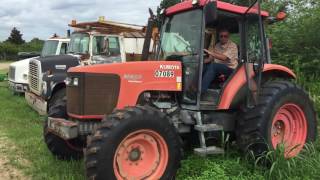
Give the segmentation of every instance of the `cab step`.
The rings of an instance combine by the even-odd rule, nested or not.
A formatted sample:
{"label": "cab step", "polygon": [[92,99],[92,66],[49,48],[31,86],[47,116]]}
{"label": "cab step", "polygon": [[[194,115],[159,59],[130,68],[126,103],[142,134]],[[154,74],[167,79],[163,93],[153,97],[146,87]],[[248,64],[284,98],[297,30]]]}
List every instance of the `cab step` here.
{"label": "cab step", "polygon": [[207,146],[209,147],[200,148],[196,148],[194,149],[194,153],[198,155],[203,157],[209,155],[213,155],[224,154],[224,149],[219,147],[213,146]]}

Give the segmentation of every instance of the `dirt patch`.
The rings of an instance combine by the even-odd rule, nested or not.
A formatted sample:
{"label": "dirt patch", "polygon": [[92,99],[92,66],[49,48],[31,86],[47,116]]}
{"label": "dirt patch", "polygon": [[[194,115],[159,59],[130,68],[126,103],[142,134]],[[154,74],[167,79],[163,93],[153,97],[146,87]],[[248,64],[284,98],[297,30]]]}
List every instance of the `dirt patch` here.
{"label": "dirt patch", "polygon": [[[8,62],[4,63],[0,63],[0,70],[4,70],[9,68],[9,66],[11,63],[12,62]],[[0,176],[0,178],[1,178],[1,177]]]}
{"label": "dirt patch", "polygon": [[[13,166],[11,161],[9,157],[8,158],[8,153],[12,153],[15,155],[17,155],[18,154],[13,144],[9,143],[9,141],[5,135],[1,133],[0,134],[0,180],[9,180],[13,179],[20,180],[27,180],[32,179],[26,176],[18,169]],[[17,158],[15,161],[26,163],[28,164],[28,162],[18,157]]]}

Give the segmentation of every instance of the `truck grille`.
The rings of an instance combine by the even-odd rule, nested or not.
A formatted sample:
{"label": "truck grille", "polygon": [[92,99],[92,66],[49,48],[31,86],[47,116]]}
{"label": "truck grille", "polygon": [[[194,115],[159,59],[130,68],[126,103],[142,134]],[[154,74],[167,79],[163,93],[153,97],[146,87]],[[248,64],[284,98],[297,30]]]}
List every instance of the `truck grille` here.
{"label": "truck grille", "polygon": [[41,79],[39,79],[41,70],[40,62],[36,60],[31,60],[29,64],[29,86],[31,91],[39,95],[40,95],[41,91]]}
{"label": "truck grille", "polygon": [[79,86],[67,86],[67,105],[68,113],[79,115],[103,115],[111,113],[116,106],[117,105],[120,87],[120,78],[118,75],[110,74],[92,74],[94,73],[79,74],[69,73],[69,77],[75,77],[79,78]]}
{"label": "truck grille", "polygon": [[9,80],[10,80],[14,81],[15,79],[15,67],[11,66],[9,68],[8,76]]}

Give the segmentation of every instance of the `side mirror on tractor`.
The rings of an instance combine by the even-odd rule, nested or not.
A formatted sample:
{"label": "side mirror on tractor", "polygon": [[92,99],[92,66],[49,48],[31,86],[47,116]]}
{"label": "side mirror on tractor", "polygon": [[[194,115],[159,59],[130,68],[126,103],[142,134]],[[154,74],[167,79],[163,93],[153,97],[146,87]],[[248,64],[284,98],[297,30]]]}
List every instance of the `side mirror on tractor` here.
{"label": "side mirror on tractor", "polygon": [[281,11],[277,13],[276,17],[269,17],[268,20],[268,24],[272,24],[277,22],[284,21],[287,17],[287,13],[283,11]]}
{"label": "side mirror on tractor", "polygon": [[286,19],[287,17],[287,16],[286,12],[280,11],[279,13],[278,11],[276,18],[278,21],[282,21]]}

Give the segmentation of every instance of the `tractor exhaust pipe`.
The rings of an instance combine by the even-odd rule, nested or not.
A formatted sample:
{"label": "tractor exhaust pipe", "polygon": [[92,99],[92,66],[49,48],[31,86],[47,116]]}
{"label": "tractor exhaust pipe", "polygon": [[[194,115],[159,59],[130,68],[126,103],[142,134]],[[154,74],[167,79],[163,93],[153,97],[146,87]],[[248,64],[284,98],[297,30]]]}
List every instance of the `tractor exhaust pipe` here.
{"label": "tractor exhaust pipe", "polygon": [[146,29],[145,37],[142,53],[141,61],[147,61],[149,57],[150,46],[152,37],[153,28],[155,23],[156,17],[151,9],[149,7],[150,18],[149,16],[148,23]]}

